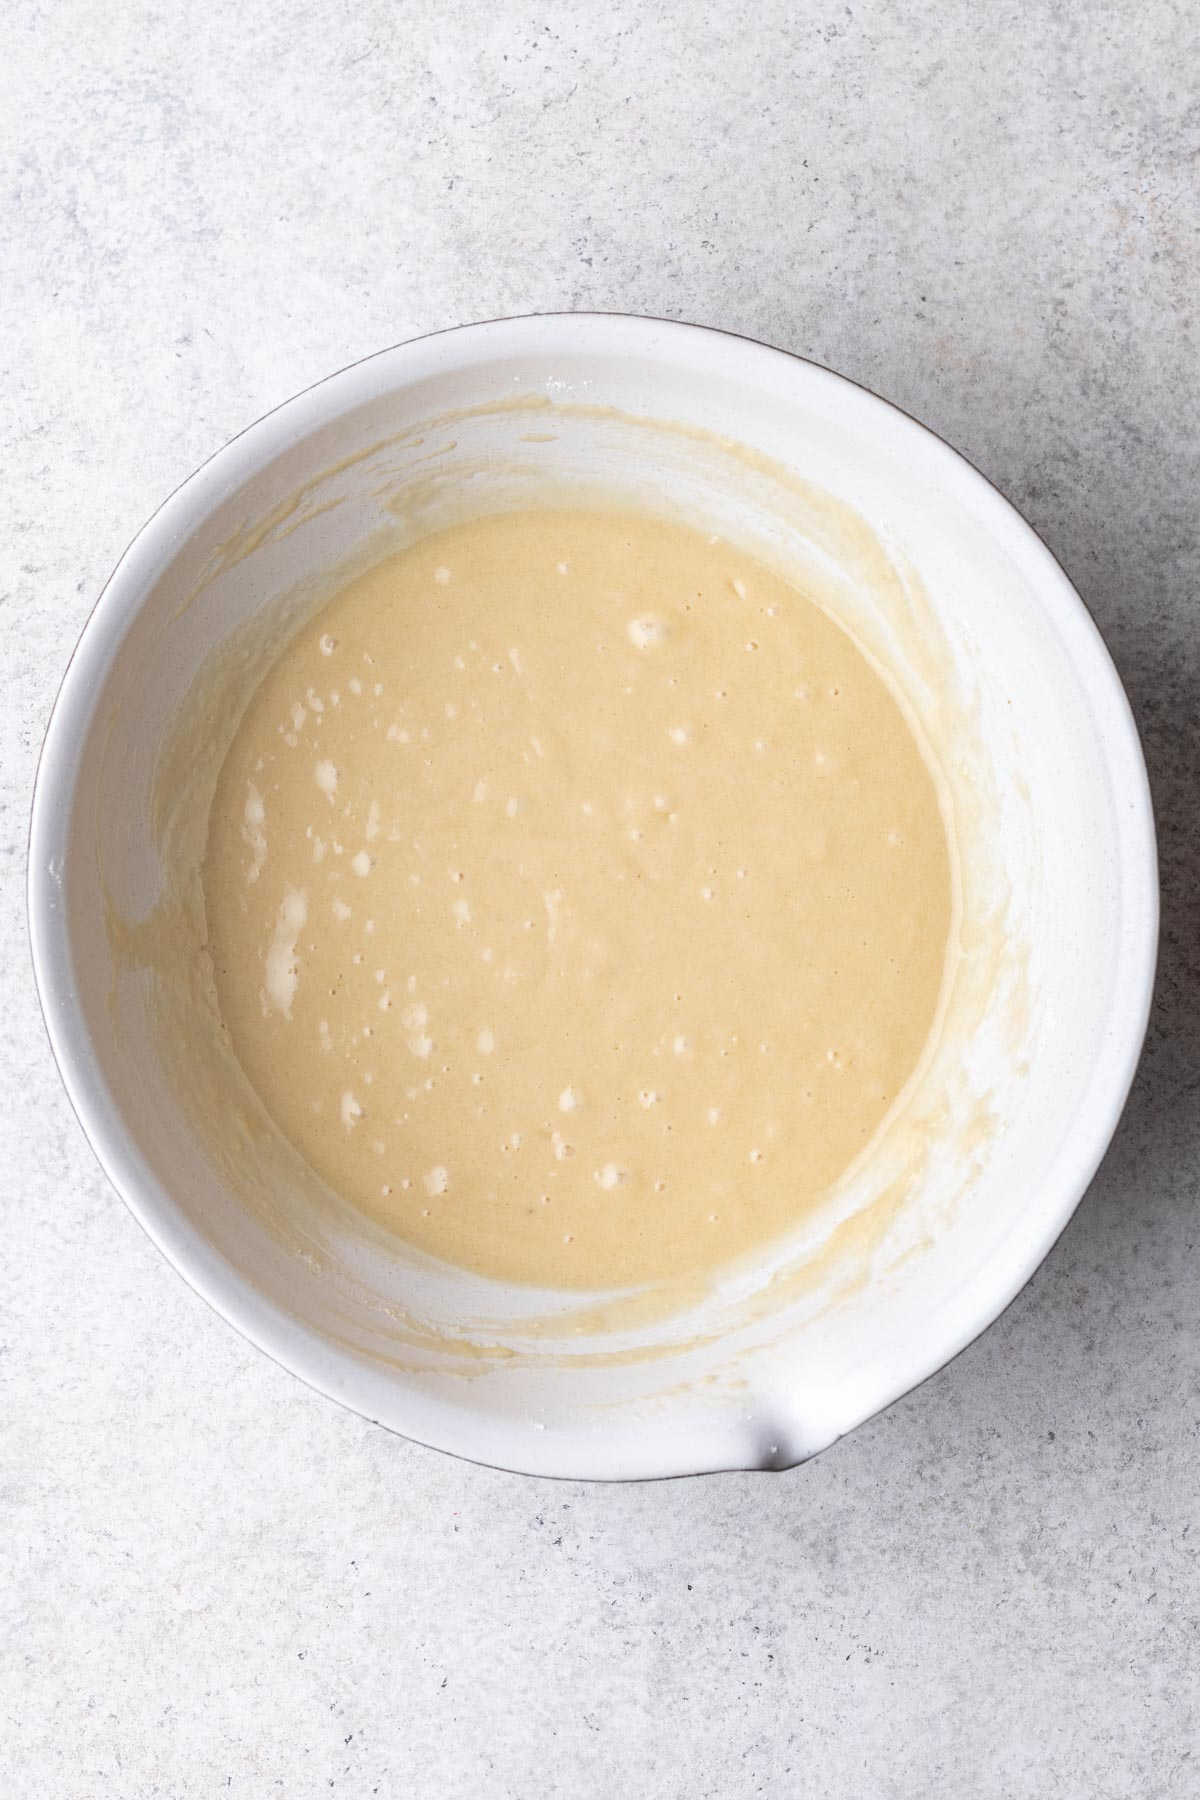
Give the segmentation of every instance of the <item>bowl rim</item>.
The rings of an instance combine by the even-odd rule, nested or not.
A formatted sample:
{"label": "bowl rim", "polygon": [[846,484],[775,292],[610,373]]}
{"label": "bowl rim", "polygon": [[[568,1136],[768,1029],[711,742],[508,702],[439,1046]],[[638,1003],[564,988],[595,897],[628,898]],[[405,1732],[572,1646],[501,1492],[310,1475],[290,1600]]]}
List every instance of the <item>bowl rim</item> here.
{"label": "bowl rim", "polygon": [[[1117,1128],[1134,1077],[1149,1020],[1156,971],[1159,895],[1151,790],[1133,712],[1115,665],[1091,614],[1057,559],[1023,515],[969,459],[909,413],[863,385],[803,356],[715,327],[617,312],[549,312],[459,324],[389,346],[333,372],[268,411],[220,447],[165,498],[120,556],[83,626],[52,707],[36,772],[30,817],[27,872],[28,925],[36,988],[52,1051],[72,1108],[107,1178],[156,1246],[196,1292],[246,1339],[317,1391],[412,1441],[503,1470],[569,1479],[654,1479],[753,1467],[780,1468],[805,1460],[945,1367],[1006,1309],[1044,1260],[1083,1197]],[[517,1437],[509,1423],[483,1434],[476,1416],[433,1406],[410,1425],[404,1404],[384,1407],[360,1360],[260,1293],[187,1220],[139,1154],[106,1087],[74,1001],[71,945],[61,886],[71,802],[89,707],[151,582],[198,523],[279,451],[388,389],[503,355],[583,351],[654,358],[669,350],[686,361],[689,350],[743,374],[752,363],[777,379],[821,385],[866,417],[915,435],[1025,565],[1038,601],[1061,636],[1084,690],[1112,789],[1120,837],[1118,963],[1105,1031],[1070,1130],[1047,1168],[1037,1210],[989,1284],[971,1277],[929,1341],[797,1455],[747,1460],[744,1435],[713,1425],[684,1453],[674,1438],[545,1432]]]}

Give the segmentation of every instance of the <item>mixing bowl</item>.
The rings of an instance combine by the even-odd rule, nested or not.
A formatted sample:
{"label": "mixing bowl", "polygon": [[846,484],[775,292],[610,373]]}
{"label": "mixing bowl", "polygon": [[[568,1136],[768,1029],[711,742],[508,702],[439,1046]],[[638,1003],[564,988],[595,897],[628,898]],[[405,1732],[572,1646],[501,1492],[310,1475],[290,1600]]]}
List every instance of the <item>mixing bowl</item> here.
{"label": "mixing bowl", "polygon": [[[1041,1261],[1085,1190],[1119,1118],[1146,1026],[1158,927],[1154,836],[1144,765],[1126,698],[1099,636],[1062,570],[1011,506],[957,454],[901,412],[827,370],[714,330],[620,316],[565,314],[468,326],[382,352],[297,396],[229,443],[163,504],[123,557],[88,622],[53,709],[34,796],[28,899],[34,960],[48,1030],[73,1106],[109,1177],[163,1253],[222,1316],[320,1391],[421,1442],[511,1469],[574,1477],[647,1477],[738,1467],[786,1467],[814,1453],[942,1365],[995,1317]],[[525,505],[602,500],[691,520],[787,570],[884,667],[930,748],[957,854],[958,918],[936,1039],[867,1151],[788,1239],[688,1290],[579,1295],[501,1285],[420,1257],[341,1204],[282,1140],[228,1053],[213,1003],[198,882],[208,799],[242,704],[285,634],[371,561],[459,518]]]}

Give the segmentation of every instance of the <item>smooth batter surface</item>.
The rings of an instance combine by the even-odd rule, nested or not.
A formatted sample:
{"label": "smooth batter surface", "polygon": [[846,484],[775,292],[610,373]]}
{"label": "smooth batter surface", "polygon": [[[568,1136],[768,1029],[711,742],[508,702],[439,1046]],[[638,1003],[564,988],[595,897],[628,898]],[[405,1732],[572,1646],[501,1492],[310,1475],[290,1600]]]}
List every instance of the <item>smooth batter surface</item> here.
{"label": "smooth batter surface", "polygon": [[793,1227],[868,1142],[918,1061],[936,1013],[953,907],[949,849],[933,780],[897,700],[842,629],[777,575],[732,548],[678,525],[619,513],[550,510],[480,520],[425,541],[352,584],[289,646],[256,693],[228,755],[214,800],[204,880],[220,1009],[243,1067],[278,1124],[335,1190],[427,1252],[501,1278],[592,1288],[687,1274],[715,1266]]}

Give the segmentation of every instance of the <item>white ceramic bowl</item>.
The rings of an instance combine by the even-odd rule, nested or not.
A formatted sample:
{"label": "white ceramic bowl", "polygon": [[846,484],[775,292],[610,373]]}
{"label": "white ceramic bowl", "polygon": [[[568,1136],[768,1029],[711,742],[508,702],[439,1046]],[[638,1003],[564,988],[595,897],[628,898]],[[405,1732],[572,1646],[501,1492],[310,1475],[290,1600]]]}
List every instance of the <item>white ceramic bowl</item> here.
{"label": "white ceramic bowl", "polygon": [[[1099,636],[1060,568],[1014,509],[956,453],[896,409],[832,373],[755,343],[695,327],[618,316],[564,315],[473,325],[382,352],[289,401],[220,451],[163,505],[127,551],[96,606],[67,672],[46,737],[34,801],[28,890],[34,959],[48,1030],[72,1103],[108,1175],[160,1249],[227,1320],[314,1387],[414,1439],[488,1463],[553,1475],[618,1478],[791,1464],[815,1452],[941,1366],[999,1313],[1041,1261],[1085,1190],[1114,1129],[1135,1068],[1151,997],[1157,926],[1156,852],[1144,765],[1126,698]],[[203,670],[239,643],[251,669],[269,616],[276,632],[386,547],[460,515],[535,500],[551,487],[566,497],[599,493],[698,520],[789,566],[888,666],[934,748],[961,849],[963,949],[938,1049],[865,1159],[806,1230],[680,1311],[497,1287],[408,1255],[337,1211],[302,1169],[246,1167],[191,1102],[189,1032],[161,976],[130,948],[164,892],[163,757]],[[231,1079],[228,1117],[253,1105]]]}

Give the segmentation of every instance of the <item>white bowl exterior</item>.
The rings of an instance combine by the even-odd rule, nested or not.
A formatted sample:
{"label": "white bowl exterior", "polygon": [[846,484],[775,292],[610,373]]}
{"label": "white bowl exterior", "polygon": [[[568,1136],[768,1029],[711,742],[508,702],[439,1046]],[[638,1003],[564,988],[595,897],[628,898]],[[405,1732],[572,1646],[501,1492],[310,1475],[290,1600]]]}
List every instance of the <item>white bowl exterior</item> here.
{"label": "white bowl exterior", "polygon": [[[571,315],[470,327],[381,353],[286,404],[224,449],[166,503],[127,552],[94,613],[63,684],[40,767],[31,839],[30,914],[35,962],[50,1034],[73,1102],[107,1171],[156,1242],[205,1297],[254,1341],[320,1389],[409,1436],[484,1461],[545,1474],[626,1477],[790,1463],[818,1449],[941,1365],[996,1315],[1035,1269],[1085,1189],[1120,1113],[1146,1027],[1158,916],[1153,833],[1144,766],[1126,699],[1098,635],[1058,566],[1019,517],[963,460],[906,417],[835,375],[755,344],[695,328],[605,316]],[[98,840],[117,903],[135,915],[153,900],[161,876],[149,825],[151,784],[160,748],[202,662],[262,597],[337,566],[394,521],[380,492],[381,445],[401,426],[523,395],[610,409],[714,432],[777,460],[856,510],[898,560],[914,568],[962,669],[976,669],[980,733],[997,766],[1022,779],[1030,801],[1002,822],[1030,941],[1033,1074],[1013,1093],[999,1138],[929,1242],[834,1307],[742,1343],[733,1365],[721,1345],[657,1361],[552,1357],[496,1362],[466,1382],[451,1357],[390,1358],[378,1315],[355,1317],[354,1288],[337,1288],[260,1227],[196,1145],[132,996],[114,1033],[108,1009],[116,978],[97,869]],[[356,457],[336,479],[337,507],[288,514],[284,528],[214,577],[214,557],[243,528],[289,502],[317,472]],[[576,469],[619,489],[622,467],[585,423],[576,446]],[[482,507],[494,504],[503,482],[485,425],[463,425],[481,451],[474,475]],[[559,447],[524,451],[532,470],[567,453]],[[687,485],[683,461],[663,477]]]}

